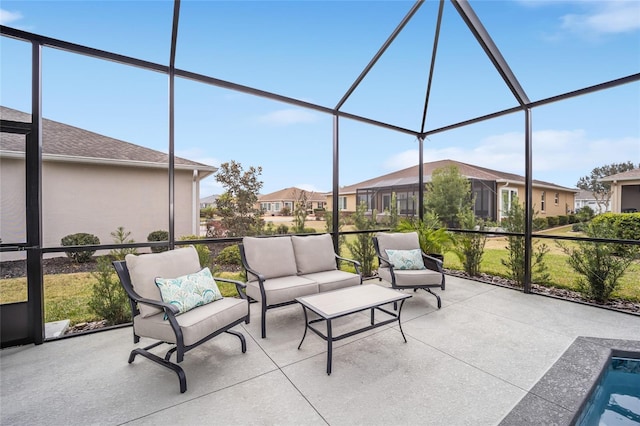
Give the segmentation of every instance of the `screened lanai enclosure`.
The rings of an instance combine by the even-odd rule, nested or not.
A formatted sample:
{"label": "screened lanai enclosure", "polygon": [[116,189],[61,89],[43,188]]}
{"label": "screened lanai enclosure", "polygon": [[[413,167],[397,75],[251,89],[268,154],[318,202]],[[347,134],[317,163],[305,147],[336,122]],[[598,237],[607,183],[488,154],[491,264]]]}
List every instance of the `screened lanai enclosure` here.
{"label": "screened lanai enclosure", "polygon": [[[9,268],[23,268],[22,288],[2,295],[2,346],[45,341],[45,323],[70,315],[70,295],[87,290],[75,281],[55,291],[56,281],[45,273],[45,265],[68,250],[60,241],[69,234],[94,234],[99,240],[75,249],[105,255],[111,250],[135,249],[142,254],[164,244],[172,247],[201,241],[200,200],[226,191],[215,175],[222,163],[237,162],[246,170],[257,168],[263,194],[293,187],[326,194],[328,209],[334,217],[357,210],[352,200],[365,201],[370,212],[390,210],[394,193],[400,209],[422,218],[425,212],[425,186],[433,177],[421,164],[447,160],[490,171],[492,177],[472,177],[476,216],[497,221],[517,198],[526,211],[523,231],[514,234],[525,239],[523,292],[530,293],[535,279],[532,264],[536,244],[545,243],[560,257],[557,241],[639,245],[632,239],[594,239],[578,233],[533,230],[534,218],[573,214],[577,181],[596,167],[614,163],[640,163],[640,12],[635,2],[426,1],[244,2],[174,0],[117,2],[2,1],[0,97],[2,103],[0,256],[4,270],[0,282],[15,280]],[[626,297],[640,299],[637,261],[624,283]],[[404,169],[413,170],[405,179],[386,186],[361,184]],[[339,234],[362,233],[333,222],[330,228],[337,248]],[[167,231],[168,243],[147,241],[153,231]],[[207,244],[234,242],[237,238],[204,238]],[[574,277],[565,265],[560,273],[568,286]],[[472,229],[449,229],[456,234],[483,232]],[[494,227],[492,237],[512,235]]]}

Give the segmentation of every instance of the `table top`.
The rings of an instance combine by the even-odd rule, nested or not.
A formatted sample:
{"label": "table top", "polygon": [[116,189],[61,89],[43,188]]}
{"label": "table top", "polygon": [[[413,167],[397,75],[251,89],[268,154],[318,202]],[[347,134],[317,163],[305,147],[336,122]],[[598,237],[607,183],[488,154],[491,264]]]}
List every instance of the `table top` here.
{"label": "table top", "polygon": [[396,290],[374,284],[364,284],[327,292],[320,293],[308,296],[296,298],[298,302],[310,309],[325,319],[329,319],[394,302],[412,297],[412,296]]}

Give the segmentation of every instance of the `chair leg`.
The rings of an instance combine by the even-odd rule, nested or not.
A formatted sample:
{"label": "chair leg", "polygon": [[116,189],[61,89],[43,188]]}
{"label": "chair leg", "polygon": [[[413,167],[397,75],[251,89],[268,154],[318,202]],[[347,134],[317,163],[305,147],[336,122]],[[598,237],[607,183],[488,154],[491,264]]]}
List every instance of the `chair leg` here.
{"label": "chair leg", "polygon": [[437,306],[439,310],[441,307],[441,300],[440,296],[432,292],[430,288],[424,288],[424,290],[436,297],[437,301]]}
{"label": "chair leg", "polygon": [[266,338],[266,305],[263,300],[261,303],[261,336],[262,338]]}
{"label": "chair leg", "polygon": [[[187,390],[186,377],[183,369],[179,366],[154,354],[149,352],[143,348],[138,348],[133,350],[130,354],[129,359],[129,363],[132,363],[136,355],[140,355],[162,366],[170,369],[174,371],[178,376],[180,384],[180,392],[183,393]],[[153,347],[158,345],[156,344],[150,346]]]}
{"label": "chair leg", "polygon": [[226,333],[234,335],[239,338],[241,342],[242,352],[242,353],[246,353],[246,341],[244,336],[242,333],[231,330],[227,330]]}

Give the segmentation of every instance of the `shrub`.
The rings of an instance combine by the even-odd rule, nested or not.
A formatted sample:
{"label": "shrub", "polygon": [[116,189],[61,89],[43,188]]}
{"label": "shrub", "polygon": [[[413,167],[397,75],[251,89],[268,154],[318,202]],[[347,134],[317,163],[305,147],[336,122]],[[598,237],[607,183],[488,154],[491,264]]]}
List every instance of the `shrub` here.
{"label": "shrub", "polygon": [[572,226],[572,231],[575,232],[584,232],[585,228],[589,225],[588,224],[581,222],[577,222],[579,223],[574,223]]}
{"label": "shrub", "polygon": [[[75,234],[71,234],[66,236],[61,239],[61,246],[99,245],[100,241],[98,237],[92,234],[84,233],[77,233]],[[96,250],[90,251],[67,251],[65,252],[67,256],[77,263],[85,263],[91,261],[92,257]]]}
{"label": "shrub", "polygon": [[[147,239],[148,242],[167,241],[169,240],[169,232],[164,230],[156,230],[148,234]],[[151,251],[154,253],[165,252],[163,251],[168,251],[169,247],[167,246],[160,246],[158,247],[151,247]]]}
{"label": "shrub", "polygon": [[105,319],[111,325],[123,323],[131,321],[131,313],[128,298],[119,280],[116,276],[110,258],[105,256],[98,259],[96,270],[90,274],[98,281],[92,285],[92,294],[88,302],[88,307],[101,318]]}
{"label": "shrub", "polygon": [[592,208],[588,206],[583,206],[585,207],[580,208],[576,215],[579,222],[587,222],[591,220],[595,215],[595,213]]}
{"label": "shrub", "polygon": [[[619,280],[638,254],[638,247],[627,248],[622,255],[618,254],[619,248],[617,244],[594,242],[576,241],[577,247],[570,247],[557,242],[568,257],[567,262],[581,277],[576,279],[579,289],[600,304],[606,302],[618,286]],[[616,230],[609,227],[605,221],[599,222],[594,221],[584,229],[588,236],[594,238],[612,238]]]}
{"label": "shrub", "polygon": [[280,210],[280,214],[283,216],[291,216],[291,208],[287,206],[285,206]]}
{"label": "shrub", "polygon": [[577,222],[578,220],[576,215],[574,214],[570,214],[566,217],[568,217],[568,222],[569,224],[573,224]]}
{"label": "shrub", "polygon": [[546,229],[548,227],[547,218],[543,217],[537,217],[533,219],[533,229],[534,231],[538,231]]}
{"label": "shrub", "polygon": [[237,245],[233,245],[226,247],[222,250],[218,254],[215,259],[217,264],[226,264],[241,265],[241,260],[239,246]]}
{"label": "shrub", "polygon": [[[204,268],[210,265],[210,261],[211,251],[207,245],[203,244],[193,244],[198,254],[200,266]],[[196,235],[185,235],[179,239],[183,241],[190,240],[198,240],[203,238]]]}
{"label": "shrub", "polygon": [[289,230],[289,228],[288,226],[284,224],[279,224],[275,231],[276,234],[287,234]]}
{"label": "shrub", "polygon": [[[355,235],[353,242],[347,242],[347,246],[356,261],[360,262],[363,276],[368,277],[372,275],[373,267],[373,263],[376,257],[375,250],[373,246],[373,241],[371,233],[360,233]],[[375,227],[375,210],[372,217],[367,217],[365,213],[367,209],[366,203],[362,202],[357,208],[357,210],[353,217],[355,224],[356,230],[368,230]]]}
{"label": "shrub", "polygon": [[554,216],[548,216],[547,219],[548,226],[549,228],[557,226],[559,223],[558,217]]}
{"label": "shrub", "polygon": [[[478,276],[480,273],[480,266],[482,259],[487,238],[486,234],[477,234],[465,233],[458,236],[455,240],[456,248],[455,252],[461,262],[466,273],[472,276]],[[458,219],[461,226],[465,229],[473,229],[477,226],[482,231],[484,227],[482,221],[475,218],[473,211],[469,210],[468,212],[459,214]]]}
{"label": "shrub", "polygon": [[[502,264],[507,267],[509,271],[508,276],[522,286],[524,285],[525,259],[525,240],[523,236],[510,236],[506,237],[508,242],[507,246],[508,254],[507,260],[501,259]],[[534,240],[532,244],[531,268],[532,280],[542,284],[548,282],[549,278],[549,274],[544,259],[549,250],[547,245]],[[515,233],[524,233],[525,213],[523,208],[516,198],[508,212],[507,217],[503,219],[502,224],[505,231]]]}
{"label": "shrub", "polygon": [[562,226],[567,224],[568,222],[568,216],[566,215],[560,215],[557,217],[558,221],[558,225]]}
{"label": "shrub", "polygon": [[[595,226],[604,225],[609,231],[607,238],[617,239],[640,240],[640,213],[607,213],[596,216],[591,223]],[[621,244],[615,245],[617,251],[615,253],[623,255],[629,251],[631,247]]]}
{"label": "shrub", "polygon": [[[132,232],[126,231],[123,226],[117,228],[115,232],[111,232],[114,242],[117,244],[133,243],[136,242],[132,239],[128,239]],[[110,251],[111,256],[116,260],[123,260],[127,254],[137,254],[137,248],[123,248],[121,249],[114,249]]]}

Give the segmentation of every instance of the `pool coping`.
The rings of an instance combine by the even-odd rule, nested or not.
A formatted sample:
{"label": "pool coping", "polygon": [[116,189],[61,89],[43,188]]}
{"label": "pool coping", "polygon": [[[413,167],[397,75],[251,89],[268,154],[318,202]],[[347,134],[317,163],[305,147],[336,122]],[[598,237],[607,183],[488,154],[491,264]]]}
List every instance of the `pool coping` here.
{"label": "pool coping", "polygon": [[640,341],[632,340],[606,339],[592,337],[579,336],[574,341],[540,380],[527,393],[507,416],[500,422],[500,426],[533,425],[573,425],[612,356],[640,357]]}

